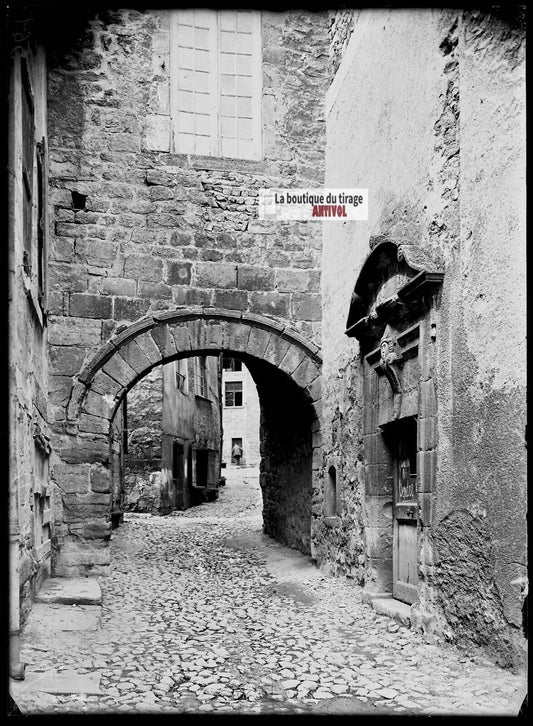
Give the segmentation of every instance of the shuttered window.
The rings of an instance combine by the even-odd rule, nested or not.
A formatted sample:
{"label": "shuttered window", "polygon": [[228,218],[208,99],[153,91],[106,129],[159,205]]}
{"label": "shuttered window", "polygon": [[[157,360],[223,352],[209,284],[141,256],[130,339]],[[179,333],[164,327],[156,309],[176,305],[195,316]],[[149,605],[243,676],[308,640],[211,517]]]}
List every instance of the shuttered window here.
{"label": "shuttered window", "polygon": [[250,159],[261,159],[261,54],[260,15],[258,11],[218,10],[175,10],[171,15],[171,105],[173,129],[173,152]]}

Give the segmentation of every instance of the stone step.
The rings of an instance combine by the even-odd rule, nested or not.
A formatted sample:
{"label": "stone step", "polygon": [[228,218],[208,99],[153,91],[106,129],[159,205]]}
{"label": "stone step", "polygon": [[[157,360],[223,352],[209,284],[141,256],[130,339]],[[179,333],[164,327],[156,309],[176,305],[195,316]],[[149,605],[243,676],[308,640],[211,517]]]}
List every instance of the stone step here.
{"label": "stone step", "polygon": [[35,599],[36,603],[75,605],[101,605],[102,598],[100,585],[95,578],[78,577],[80,578],[50,578],[45,581]]}
{"label": "stone step", "polygon": [[371,603],[374,610],[379,614],[385,615],[394,619],[406,626],[409,627],[411,623],[411,606],[391,597],[378,597],[372,599]]}

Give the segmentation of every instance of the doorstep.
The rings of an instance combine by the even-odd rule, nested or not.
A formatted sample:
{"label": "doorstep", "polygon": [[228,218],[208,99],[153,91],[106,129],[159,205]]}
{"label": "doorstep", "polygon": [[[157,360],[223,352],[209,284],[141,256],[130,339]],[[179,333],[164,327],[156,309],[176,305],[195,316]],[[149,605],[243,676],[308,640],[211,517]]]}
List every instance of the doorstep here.
{"label": "doorstep", "polygon": [[390,593],[368,593],[363,593],[362,601],[371,605],[375,612],[392,618],[396,620],[407,627],[411,626],[411,606],[401,601],[394,599]]}

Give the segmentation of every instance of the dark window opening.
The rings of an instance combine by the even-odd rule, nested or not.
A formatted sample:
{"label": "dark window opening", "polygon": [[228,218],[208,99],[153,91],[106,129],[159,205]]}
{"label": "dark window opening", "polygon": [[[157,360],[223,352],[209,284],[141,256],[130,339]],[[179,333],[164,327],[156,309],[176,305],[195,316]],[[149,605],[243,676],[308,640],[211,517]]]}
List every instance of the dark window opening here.
{"label": "dark window opening", "polygon": [[86,210],[86,205],[87,195],[81,194],[75,191],[71,191],[72,201],[72,206],[74,210]]}
{"label": "dark window opening", "polygon": [[196,485],[203,488],[207,487],[208,481],[208,470],[209,452],[206,450],[202,450],[198,449],[200,450],[196,450]]}
{"label": "dark window opening", "polygon": [[23,215],[24,237],[23,264],[25,273],[31,276],[32,262],[32,230],[33,196],[34,149],[35,137],[34,106],[30,80],[27,66],[24,58],[21,63],[22,85],[21,113],[22,117],[22,168],[23,190]]}
{"label": "dark window opening", "polygon": [[225,383],[225,407],[239,407],[243,405],[242,381],[229,381]]}
{"label": "dark window opening", "polygon": [[227,356],[223,356],[223,369],[225,370],[237,372],[242,371],[242,361]]}
{"label": "dark window opening", "polygon": [[337,491],[336,470],[334,466],[331,466],[327,472],[326,481],[325,503],[326,507],[326,517],[333,517],[337,515]]}

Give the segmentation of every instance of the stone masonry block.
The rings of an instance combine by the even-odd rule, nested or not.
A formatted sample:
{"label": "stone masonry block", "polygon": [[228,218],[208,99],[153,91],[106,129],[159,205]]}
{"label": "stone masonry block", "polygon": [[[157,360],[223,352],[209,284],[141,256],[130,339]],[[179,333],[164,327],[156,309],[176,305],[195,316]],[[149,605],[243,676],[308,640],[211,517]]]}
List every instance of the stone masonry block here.
{"label": "stone masonry block", "polygon": [[293,347],[289,341],[279,336],[272,336],[271,343],[265,353],[264,358],[274,366],[279,367],[282,360],[285,356],[289,349]]}
{"label": "stone masonry block", "polygon": [[119,353],[116,353],[105,365],[102,370],[115,380],[122,386],[127,387],[137,376],[137,374],[125,360],[121,357]]}
{"label": "stone masonry block", "polygon": [[279,363],[279,367],[292,377],[293,374],[304,359],[305,353],[298,347],[291,345],[288,349],[285,355]]}
{"label": "stone masonry block", "polygon": [[69,436],[69,441],[61,442],[58,448],[58,452],[62,460],[66,463],[76,464],[79,463],[95,463],[93,462],[107,463],[109,459],[109,444],[107,436],[99,435],[80,435],[74,439],[74,444]]}
{"label": "stone masonry block", "polygon": [[237,269],[237,288],[244,290],[256,290],[269,291],[273,289],[275,279],[274,270],[268,268],[239,265]]}
{"label": "stone masonry block", "polygon": [[56,569],[56,576],[71,576],[73,568],[82,567],[90,567],[93,572],[96,566],[107,566],[110,562],[110,552],[108,544],[103,545],[92,544],[89,546],[84,542],[68,540],[63,543],[59,553],[58,562]]}
{"label": "stone masonry block", "polygon": [[89,390],[85,399],[83,407],[84,412],[101,418],[108,419],[111,413],[109,404],[103,396],[91,390]]}
{"label": "stone masonry block", "polygon": [[80,239],[76,240],[75,247],[76,253],[79,259],[89,265],[106,268],[111,267],[117,256],[118,247],[116,244],[98,239],[87,238],[89,239]]}
{"label": "stone masonry block", "polygon": [[82,366],[84,358],[84,350],[77,346],[49,346],[49,357],[50,373],[56,375],[63,375],[72,376],[78,373]]}
{"label": "stone masonry block", "polygon": [[86,494],[64,494],[62,497],[64,518],[67,523],[91,520],[94,518],[103,517],[110,513],[111,503],[111,497],[109,493],[89,492]]}
{"label": "stone masonry block", "polygon": [[66,494],[79,493],[86,493],[89,491],[90,477],[90,465],[85,463],[75,465],[58,463],[53,466],[51,476],[61,492]]}
{"label": "stone masonry block", "polygon": [[230,290],[215,290],[214,297],[214,305],[217,307],[221,307],[236,310],[246,310],[248,307],[248,296],[246,291]]}
{"label": "stone masonry block", "polygon": [[437,406],[436,401],[435,387],[433,379],[420,383],[420,418],[428,418],[434,416],[436,413]]}
{"label": "stone masonry block", "polygon": [[309,271],[305,270],[299,270],[283,268],[281,269],[275,269],[275,288],[280,292],[306,292],[309,288],[310,280]]}
{"label": "stone masonry block", "polygon": [[173,337],[175,346],[178,352],[190,351],[192,348],[192,344],[189,331],[188,324],[177,324],[175,325],[169,325],[169,330]]}
{"label": "stone masonry block", "polygon": [[217,350],[222,350],[224,345],[225,329],[224,321],[218,320],[209,320],[204,322],[205,335],[204,338],[206,347]]}
{"label": "stone masonry block", "polygon": [[124,387],[100,369],[95,375],[91,382],[91,390],[100,394],[110,396],[114,399]]}
{"label": "stone masonry block", "polygon": [[87,271],[84,265],[79,264],[63,263],[58,263],[50,261],[48,268],[48,278],[50,290],[77,292],[82,292],[87,290]]}
{"label": "stone masonry block", "polygon": [[252,292],[250,295],[250,308],[252,312],[281,317],[289,317],[289,305],[290,295],[287,293],[271,292]]}
{"label": "stone masonry block", "polygon": [[271,338],[275,335],[262,328],[251,326],[249,333],[248,341],[246,345],[246,352],[258,358],[263,359],[268,348],[271,343]]}
{"label": "stone masonry block", "polygon": [[72,378],[66,376],[49,375],[49,400],[51,404],[62,406],[67,406],[72,392]]}
{"label": "stone masonry block", "polygon": [[75,293],[70,296],[70,302],[69,309],[70,315],[85,318],[98,318],[96,319],[109,318],[112,316],[112,302],[110,298],[96,295]]}
{"label": "stone masonry block", "polygon": [[128,277],[139,278],[145,281],[158,282],[162,280],[163,270],[163,261],[152,256],[130,256],[125,260],[124,267],[124,274]]}
{"label": "stone masonry block", "polygon": [[365,491],[367,495],[376,496],[392,496],[393,480],[394,477],[392,465],[388,465],[384,463],[365,465]]}
{"label": "stone masonry block", "polygon": [[431,527],[433,518],[433,510],[434,494],[430,493],[419,493],[418,497],[419,507],[419,515],[422,523],[424,527]]}
{"label": "stone masonry block", "polygon": [[150,306],[150,299],[115,297],[113,301],[114,303],[114,312],[113,317],[117,320],[124,320],[133,321],[144,315],[148,310]]}
{"label": "stone masonry block", "polygon": [[292,300],[292,314],[295,319],[309,321],[320,321],[322,316],[321,301],[321,295],[318,293],[294,293]]}
{"label": "stone masonry block", "polygon": [[161,352],[160,350],[154,341],[153,337],[149,333],[145,333],[135,338],[135,342],[151,364],[158,364],[161,360]]}
{"label": "stone masonry block", "polygon": [[142,298],[149,299],[172,299],[172,289],[170,286],[160,283],[140,281],[139,288],[139,294]]}
{"label": "stone masonry block", "polygon": [[421,451],[417,453],[418,476],[418,493],[430,493],[435,491],[436,477],[436,465],[437,459],[436,454],[436,450],[430,451]]}
{"label": "stone masonry block", "polygon": [[308,392],[312,401],[319,401],[322,397],[322,377],[320,376],[316,379],[315,379],[311,385],[306,388]]}
{"label": "stone masonry block", "polygon": [[176,354],[177,350],[173,335],[171,333],[168,326],[160,324],[152,330],[149,333],[160,353],[163,359]]}
{"label": "stone masonry block", "polygon": [[152,366],[150,361],[138,345],[134,339],[120,348],[120,354],[130,367],[134,370],[136,374],[141,375],[151,368]]}
{"label": "stone masonry block", "polygon": [[79,431],[82,433],[87,433],[104,434],[108,433],[109,427],[109,421],[104,418],[84,413],[79,416]]}
{"label": "stone masonry block", "polygon": [[192,263],[178,261],[180,262],[167,262],[167,265],[165,279],[169,285],[190,285],[192,272]]}
{"label": "stone masonry block", "polygon": [[99,464],[93,464],[90,469],[90,479],[91,491],[99,493],[109,493],[111,490],[111,474],[109,469]]}
{"label": "stone masonry block", "polygon": [[136,280],[132,279],[116,278],[103,278],[101,284],[101,289],[102,293],[112,295],[128,297],[135,297],[136,294],[137,284]]}
{"label": "stone masonry block", "polygon": [[436,421],[435,417],[430,417],[426,418],[418,418],[418,446],[419,450],[427,451],[436,447]]}
{"label": "stone masonry block", "polygon": [[226,325],[224,341],[224,350],[246,352],[246,347],[248,342],[250,331],[250,327],[237,321],[233,322],[226,321]]}
{"label": "stone masonry block", "polygon": [[307,355],[303,354],[301,363],[292,375],[293,380],[302,388],[308,388],[320,374],[320,370],[317,366]]}
{"label": "stone masonry block", "polygon": [[96,320],[70,317],[71,318],[58,318],[50,316],[49,321],[49,327],[48,342],[52,345],[69,345],[92,346],[99,346],[101,342],[101,324],[100,320]]}
{"label": "stone masonry block", "polygon": [[187,326],[189,333],[189,337],[191,350],[198,350],[207,347],[206,339],[206,322],[203,319],[188,321]]}
{"label": "stone masonry block", "polygon": [[227,288],[233,288],[237,287],[237,269],[235,265],[205,262],[198,262],[195,266],[195,285],[202,287]]}

